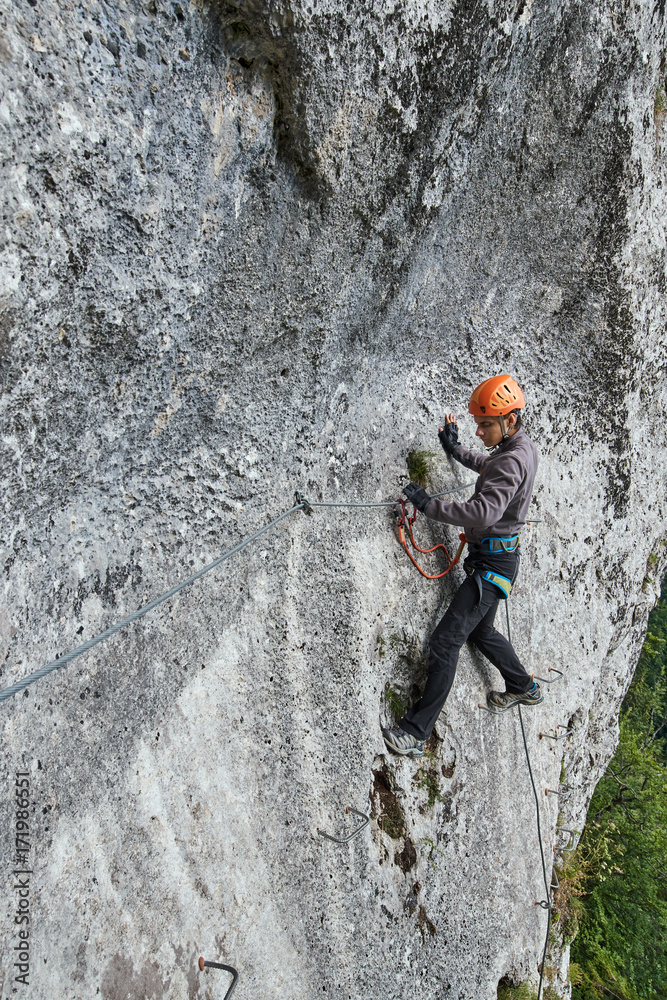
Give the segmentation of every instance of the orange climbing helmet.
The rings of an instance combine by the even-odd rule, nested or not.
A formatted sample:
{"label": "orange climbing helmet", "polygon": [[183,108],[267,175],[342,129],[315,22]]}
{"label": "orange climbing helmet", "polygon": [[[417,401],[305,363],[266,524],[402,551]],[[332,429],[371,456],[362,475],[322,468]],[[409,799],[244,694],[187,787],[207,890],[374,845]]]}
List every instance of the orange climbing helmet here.
{"label": "orange climbing helmet", "polygon": [[475,388],[470,398],[468,412],[476,416],[504,416],[514,411],[525,407],[525,400],[521,389],[515,380],[508,374],[501,374],[487,379]]}

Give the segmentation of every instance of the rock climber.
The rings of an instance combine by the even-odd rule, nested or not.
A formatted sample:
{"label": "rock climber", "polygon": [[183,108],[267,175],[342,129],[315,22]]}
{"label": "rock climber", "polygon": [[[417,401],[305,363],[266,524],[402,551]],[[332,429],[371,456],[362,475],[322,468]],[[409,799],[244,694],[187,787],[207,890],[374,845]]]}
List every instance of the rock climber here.
{"label": "rock climber", "polygon": [[460,648],[469,638],[500,672],[507,688],[504,692],[491,691],[486,698],[492,709],[506,709],[517,703],[533,706],[544,700],[539,687],[521,664],[511,644],[493,625],[499,599],[507,599],[518,570],[520,532],[526,521],[538,461],[537,450],[522,426],[520,410],[525,407],[524,394],[515,380],[506,373],[484,380],[471,394],[468,410],[477,425],[476,435],[491,452],[490,456],[469,450],[458,442],[458,426],[454,414],[449,414],[438,436],[446,453],[468,468],[479,473],[473,496],[466,502],[447,501],[431,498],[421,486],[410,482],[403,491],[410,502],[431,519],[463,527],[469,550],[463,565],[467,575],[430,639],[428,674],[423,694],[394,728],[382,730],[385,743],[392,752],[409,757],[420,757],[453,683]]}

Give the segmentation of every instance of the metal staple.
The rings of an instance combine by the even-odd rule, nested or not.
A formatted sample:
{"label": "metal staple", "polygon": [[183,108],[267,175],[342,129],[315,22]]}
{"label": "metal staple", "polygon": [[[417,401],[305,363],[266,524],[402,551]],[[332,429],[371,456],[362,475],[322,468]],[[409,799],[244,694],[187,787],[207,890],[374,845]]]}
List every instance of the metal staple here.
{"label": "metal staple", "polygon": [[370,823],[370,817],[357,810],[352,807],[346,807],[346,814],[351,813],[363,819],[363,822],[358,826],[347,836],[343,838],[337,838],[317,828],[317,832],[320,836],[336,843],[344,844],[350,841],[362,831]]}
{"label": "metal staple", "polygon": [[231,997],[237,983],[239,977],[236,969],[229,965],[210,961],[205,961],[203,957],[200,957],[198,961],[199,969],[203,972],[206,967],[222,969],[232,974],[233,977],[232,982],[227,991],[223,1000],[229,1000]]}
{"label": "metal staple", "polygon": [[561,848],[554,847],[554,852],[565,853],[573,852],[576,848],[574,841],[575,835],[581,831],[556,826],[556,830],[559,832],[565,832],[569,834],[568,841],[568,845]]}
{"label": "metal staple", "polygon": [[538,736],[540,739],[547,738],[553,740],[560,740],[566,738],[574,732],[574,729],[567,729],[563,724],[558,724],[556,728],[561,728],[566,729],[566,733],[553,735],[539,731]]}
{"label": "metal staple", "polygon": [[539,681],[543,683],[550,684],[556,683],[562,679],[565,673],[556,669],[555,667],[549,666],[548,671],[550,673],[552,672],[558,675],[557,677],[550,679],[541,677],[537,675],[533,675],[534,679]]}

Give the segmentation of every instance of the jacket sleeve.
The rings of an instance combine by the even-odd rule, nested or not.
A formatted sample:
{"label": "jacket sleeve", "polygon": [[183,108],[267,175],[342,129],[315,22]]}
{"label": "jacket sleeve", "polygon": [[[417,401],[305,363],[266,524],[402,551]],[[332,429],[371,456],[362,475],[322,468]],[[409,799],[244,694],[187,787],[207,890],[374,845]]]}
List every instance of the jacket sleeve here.
{"label": "jacket sleeve", "polygon": [[481,469],[488,460],[488,456],[480,452],[471,450],[461,445],[460,445],[453,455],[455,459],[467,468],[477,472],[481,472]]}
{"label": "jacket sleeve", "polygon": [[477,489],[470,500],[461,502],[432,499],[423,512],[431,519],[467,528],[483,529],[492,527],[500,520],[508,505],[516,494],[525,476],[525,471],[521,462],[515,456],[507,455],[503,461],[494,462],[494,467],[486,476],[481,489]]}

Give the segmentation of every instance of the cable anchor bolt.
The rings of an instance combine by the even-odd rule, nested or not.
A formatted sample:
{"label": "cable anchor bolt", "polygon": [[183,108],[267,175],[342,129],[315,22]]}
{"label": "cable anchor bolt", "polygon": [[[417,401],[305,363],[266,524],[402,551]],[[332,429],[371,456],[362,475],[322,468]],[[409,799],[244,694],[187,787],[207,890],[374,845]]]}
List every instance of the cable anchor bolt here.
{"label": "cable anchor bolt", "polygon": [[296,491],[295,496],[295,500],[296,504],[302,506],[305,514],[309,516],[313,513],[313,508],[305,497],[298,491]]}

